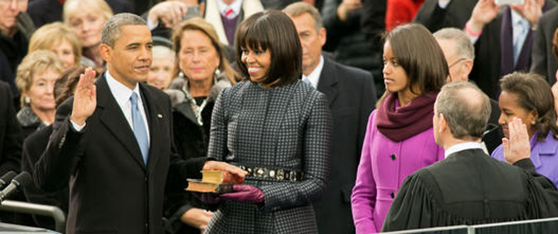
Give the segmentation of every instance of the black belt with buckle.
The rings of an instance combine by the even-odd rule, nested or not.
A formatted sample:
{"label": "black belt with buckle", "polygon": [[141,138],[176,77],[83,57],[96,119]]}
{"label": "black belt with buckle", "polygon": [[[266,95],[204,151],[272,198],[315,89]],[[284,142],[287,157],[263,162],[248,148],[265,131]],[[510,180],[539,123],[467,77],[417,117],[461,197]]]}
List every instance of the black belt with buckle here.
{"label": "black belt with buckle", "polygon": [[256,178],[269,179],[280,181],[289,181],[293,182],[296,181],[301,181],[303,177],[303,172],[299,170],[287,169],[283,169],[264,167],[260,167],[256,166],[252,167],[246,166],[238,166],[249,173],[247,176]]}

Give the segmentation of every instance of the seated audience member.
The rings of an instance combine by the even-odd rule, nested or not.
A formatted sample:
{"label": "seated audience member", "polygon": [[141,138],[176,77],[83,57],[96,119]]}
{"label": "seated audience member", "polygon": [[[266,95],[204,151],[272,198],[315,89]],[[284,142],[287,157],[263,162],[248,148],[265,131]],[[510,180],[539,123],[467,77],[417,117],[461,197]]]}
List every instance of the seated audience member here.
{"label": "seated audience member", "polygon": [[[183,159],[206,157],[208,148],[211,122],[213,109],[217,97],[223,89],[234,84],[239,76],[231,67],[226,59],[224,48],[220,44],[215,30],[212,25],[198,17],[187,20],[175,27],[172,39],[175,46],[176,60],[173,83],[167,92],[171,98],[173,106],[173,112],[174,142],[178,152]],[[197,233],[204,230],[208,223],[212,213],[205,211],[209,208],[190,193],[185,193],[180,185],[183,181],[173,181],[171,176],[168,187],[166,215],[170,221],[168,232],[173,233]]]}
{"label": "seated audience member", "polygon": [[206,0],[206,6],[204,14],[204,19],[211,24],[212,24],[216,31],[221,43],[227,46],[233,46],[236,35],[237,28],[243,20],[256,13],[264,10],[260,0]]}
{"label": "seated audience member", "polygon": [[[34,166],[39,159],[43,152],[47,147],[48,141],[53,129],[53,124],[39,130],[32,134],[24,141],[21,159],[21,170],[26,171],[33,176]],[[53,192],[46,192],[38,188],[33,183],[25,187],[23,191],[28,202],[39,204],[50,205],[58,207],[67,215],[68,207],[69,191],[67,186]],[[79,77],[86,69],[82,67],[72,67],[64,72],[59,80],[56,81],[54,89],[54,95],[56,102],[57,107],[68,98],[73,95],[73,92],[78,82]],[[34,218],[36,224],[40,227],[51,229],[55,228],[54,223],[52,218],[43,216],[36,215]]]}
{"label": "seated audience member", "polygon": [[499,81],[501,77],[515,71],[528,71],[531,65],[531,53],[533,45],[534,31],[537,22],[544,11],[548,10],[557,5],[556,1],[548,0],[525,0],[524,5],[504,5],[502,6],[495,4],[494,0],[483,0],[477,2],[469,20],[465,26],[465,30],[475,45],[476,53],[474,64],[470,77],[489,97],[494,99],[498,98],[500,92]]}
{"label": "seated audience member", "polygon": [[[474,47],[469,38],[463,31],[455,28],[444,28],[433,34],[444,53],[449,69],[449,75],[446,81],[448,82],[463,81],[469,81],[469,75],[473,67],[474,55],[475,57]],[[501,144],[501,140],[504,135],[498,123],[498,119],[500,116],[500,110],[498,104],[495,100],[490,99],[491,111],[488,125],[482,139],[483,145],[489,154],[499,145]]]}
{"label": "seated audience member", "polygon": [[62,72],[64,71],[62,63],[58,57],[54,52],[45,50],[37,50],[27,55],[18,67],[16,81],[17,86],[21,95],[21,108],[17,115],[18,122],[22,127],[24,139],[32,133],[45,127],[53,123],[55,115],[55,100],[53,95],[55,82],[59,79]]}
{"label": "seated audience member", "polygon": [[470,17],[475,5],[478,0],[426,0],[421,7],[413,20],[413,22],[422,24],[432,32],[435,32],[443,28],[452,27],[463,28]]}
{"label": "seated audience member", "polygon": [[85,66],[97,68],[105,68],[105,63],[101,56],[99,48],[101,44],[101,30],[104,24],[113,14],[113,12],[107,3],[103,0],[89,0],[85,1],[79,0],[67,0],[64,5],[63,17],[64,23],[72,28],[80,40],[82,48],[82,56],[81,64]]}
{"label": "seated audience member", "polygon": [[489,98],[478,88],[469,82],[456,82],[445,85],[436,100],[433,119],[435,141],[445,149],[445,159],[437,163],[416,172],[406,178],[386,218],[382,231],[392,231],[440,226],[467,225],[554,217],[558,215],[558,210],[555,203],[558,192],[549,180],[535,172],[533,164],[529,157],[528,135],[520,119],[509,122],[509,138],[503,142],[506,149],[506,157],[514,162],[514,166],[490,158],[481,148],[479,143],[488,121],[490,110]]}
{"label": "seated audience member", "polygon": [[33,25],[23,24],[23,25],[15,23],[21,20],[24,15],[28,5],[28,0],[19,0],[17,1],[0,1],[0,77],[0,81],[5,81],[10,85],[12,92],[16,98],[19,97],[19,93],[15,84],[16,68],[23,58],[27,53],[27,49],[29,38],[26,36],[36,29]]}
{"label": "seated audience member", "polygon": [[394,199],[404,178],[421,168],[428,166],[443,159],[444,150],[435,144],[433,134],[432,119],[434,102],[437,94],[440,90],[449,74],[448,67],[442,51],[433,36],[424,26],[417,24],[406,24],[398,27],[391,31],[385,38],[383,58],[384,62],[383,73],[386,87],[386,91],[378,102],[369,119],[356,178],[355,184],[351,198],[351,204],[356,233],[375,233],[380,231],[386,214]]}
{"label": "seated audience member", "polygon": [[543,14],[540,18],[536,27],[532,52],[532,62],[530,72],[534,72],[544,76],[551,85],[555,83],[557,80],[555,75],[558,68],[558,61],[555,56],[554,50],[555,32],[558,27],[558,8],[553,8]]}
{"label": "seated audience member", "polygon": [[[556,185],[558,185],[558,126],[556,126],[556,116],[554,99],[550,87],[543,77],[537,74],[512,73],[502,78],[500,82],[502,91],[499,98],[499,105],[502,112],[499,122],[502,126],[505,136],[509,138],[509,130],[507,125],[512,121],[514,117],[520,118],[525,125],[530,139],[531,153],[531,159],[538,173],[547,177]],[[505,158],[504,145],[500,145],[492,154],[493,158],[513,164],[515,161]]]}
{"label": "seated audience member", "polygon": [[171,41],[163,37],[153,36],[153,42],[152,53],[153,61],[150,67],[149,73],[147,79],[147,84],[158,88],[162,90],[166,90],[169,86],[173,78],[173,74],[172,74],[175,63],[176,57],[175,59],[176,53],[172,49],[173,46]]}
{"label": "seated audience member", "polygon": [[0,81],[0,174],[3,175],[9,171],[13,171],[17,172],[20,170],[21,146],[23,140],[20,127],[16,117],[16,112],[12,102],[13,98],[9,86],[6,82]]}
{"label": "seated audience member", "polygon": [[41,27],[34,33],[30,40],[29,47],[29,53],[38,50],[50,50],[56,53],[62,62],[64,69],[67,69],[76,66],[80,64],[82,50],[80,41],[74,31],[66,25],[60,22],[57,22],[48,24]]}
{"label": "seated audience member", "polygon": [[[201,17],[203,12],[203,7],[206,3],[199,4],[199,0],[182,0],[180,1],[162,1],[150,8],[146,14],[142,15],[146,20],[147,24],[152,32],[152,36],[158,36],[170,39],[174,27],[189,17]],[[197,12],[190,7],[197,7]]]}

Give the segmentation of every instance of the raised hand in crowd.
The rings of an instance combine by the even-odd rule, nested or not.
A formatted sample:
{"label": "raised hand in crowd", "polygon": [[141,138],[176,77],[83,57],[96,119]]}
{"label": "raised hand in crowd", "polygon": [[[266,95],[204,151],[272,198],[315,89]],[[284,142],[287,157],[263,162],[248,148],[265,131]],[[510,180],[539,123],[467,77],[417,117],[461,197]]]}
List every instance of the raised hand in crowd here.
{"label": "raised hand in crowd", "polygon": [[82,126],[84,125],[86,120],[92,115],[95,110],[97,104],[96,93],[96,87],[94,83],[95,79],[95,71],[90,67],[85,70],[84,74],[80,75],[80,78],[74,94],[73,111],[69,119],[76,124]]}
{"label": "raised hand in crowd", "polygon": [[182,22],[183,18],[187,14],[188,8],[190,5],[181,1],[164,1],[154,6],[150,9],[148,14],[148,18],[150,22],[156,24],[160,23],[164,23],[167,28],[171,28],[178,24],[178,23]]}
{"label": "raised hand in crowd", "polygon": [[499,5],[495,4],[494,0],[479,0],[475,6],[472,13],[471,17],[467,23],[469,28],[475,32],[481,32],[484,26],[490,22],[495,19],[500,9]]}
{"label": "raised hand in crowd", "polygon": [[538,25],[537,24],[539,19],[542,15],[543,13],[542,8],[544,5],[545,1],[543,0],[525,0],[525,3],[522,5],[510,5],[510,9],[511,8],[524,18],[529,21],[532,26]]}
{"label": "raised hand in crowd", "polygon": [[337,9],[337,14],[340,20],[342,21],[346,21],[349,13],[350,13],[363,7],[362,6],[361,0],[343,0],[340,4]]}
{"label": "raised hand in crowd", "polygon": [[525,125],[520,118],[515,117],[512,121],[508,123],[509,138],[503,138],[502,140],[504,151],[504,156],[507,163],[512,164],[522,159],[529,158],[531,153],[529,137],[526,126]]}

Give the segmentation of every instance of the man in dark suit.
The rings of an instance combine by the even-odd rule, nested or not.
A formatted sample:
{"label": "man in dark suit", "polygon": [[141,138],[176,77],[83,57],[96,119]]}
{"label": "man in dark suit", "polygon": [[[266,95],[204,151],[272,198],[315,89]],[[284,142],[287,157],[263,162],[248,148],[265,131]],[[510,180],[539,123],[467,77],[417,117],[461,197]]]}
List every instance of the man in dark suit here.
{"label": "man in dark suit", "polygon": [[[204,159],[183,161],[176,155],[173,142],[171,105],[168,96],[159,90],[144,84],[150,67],[152,42],[149,28],[139,16],[123,12],[114,16],[105,23],[102,30],[101,54],[109,69],[94,83],[95,74],[90,67],[81,76],[75,92],[75,96],[62,104],[58,109],[51,137],[45,152],[36,164],[34,177],[38,187],[48,192],[61,187],[69,182],[70,188],[70,201],[66,232],[71,233],[98,233],[103,232],[126,233],[162,233],[163,195],[167,174],[178,175],[185,180],[189,177],[200,177],[200,169],[211,169],[224,170],[241,177],[245,175],[244,171],[228,164]],[[71,109],[71,114],[60,110]]]}
{"label": "man in dark suit", "polygon": [[414,18],[413,22],[422,24],[432,32],[435,32],[443,28],[451,27],[462,28],[470,17],[474,7],[478,0],[426,0],[421,7]]}
{"label": "man in dark suit", "polygon": [[20,126],[16,118],[16,114],[12,100],[12,93],[8,84],[0,80],[0,176],[11,170],[14,171],[20,171],[20,162],[23,138],[22,138]]}
{"label": "man in dark suit", "polygon": [[558,62],[553,52],[553,40],[555,32],[558,27],[558,8],[553,8],[542,15],[537,25],[537,29],[535,34],[532,55],[532,62],[530,71],[543,75],[551,85],[556,84],[556,72],[558,68]]}
{"label": "man in dark suit", "polygon": [[499,81],[502,76],[517,71],[528,71],[531,65],[531,54],[536,25],[542,13],[556,6],[556,2],[547,0],[525,0],[525,5],[516,5],[504,6],[496,5],[494,0],[483,0],[477,2],[469,20],[465,26],[465,30],[469,35],[475,46],[475,61],[470,77],[490,98],[497,99],[500,92]]}
{"label": "man in dark suit", "polygon": [[321,49],[326,39],[326,33],[321,23],[321,17],[317,9],[306,3],[301,2],[289,5],[283,11],[291,17],[297,29],[303,50],[303,80],[327,95],[333,119],[334,126],[330,173],[327,190],[322,200],[314,204],[319,229],[319,233],[350,233],[354,231],[350,206],[350,197],[355,178],[368,117],[374,107],[376,100],[375,88],[371,74],[363,70],[342,65],[322,55]]}
{"label": "man in dark suit", "polygon": [[468,82],[454,82],[444,86],[438,96],[435,104],[433,121],[434,135],[437,144],[445,149],[445,159],[414,173],[405,180],[385,220],[382,231],[389,231],[464,224],[468,225],[542,218],[557,216],[556,197],[558,191],[548,179],[535,173],[533,164],[529,158],[530,152],[529,138],[525,127],[518,118],[509,124],[510,139],[505,141],[506,157],[514,166],[496,160],[490,157],[481,150],[479,142],[486,126],[490,112],[489,98],[476,86]]}

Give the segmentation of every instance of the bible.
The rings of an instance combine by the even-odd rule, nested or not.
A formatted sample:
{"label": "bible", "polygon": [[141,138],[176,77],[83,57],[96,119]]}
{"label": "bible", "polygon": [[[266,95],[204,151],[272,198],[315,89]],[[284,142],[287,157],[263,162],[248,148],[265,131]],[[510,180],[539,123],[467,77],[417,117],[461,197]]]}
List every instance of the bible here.
{"label": "bible", "polygon": [[207,193],[222,193],[231,192],[234,184],[240,184],[244,182],[242,178],[238,177],[226,172],[215,170],[202,170],[202,180],[194,179],[187,179],[188,183],[188,187],[184,190],[189,191]]}

